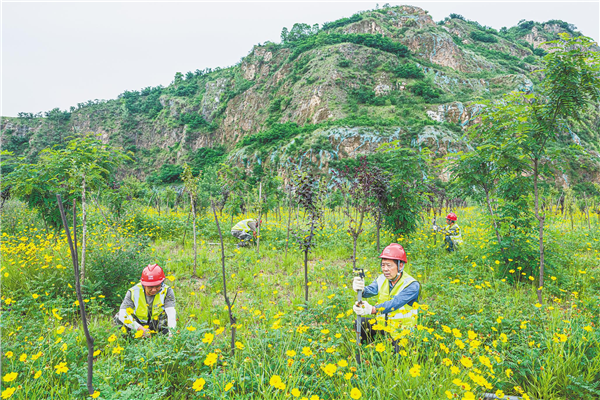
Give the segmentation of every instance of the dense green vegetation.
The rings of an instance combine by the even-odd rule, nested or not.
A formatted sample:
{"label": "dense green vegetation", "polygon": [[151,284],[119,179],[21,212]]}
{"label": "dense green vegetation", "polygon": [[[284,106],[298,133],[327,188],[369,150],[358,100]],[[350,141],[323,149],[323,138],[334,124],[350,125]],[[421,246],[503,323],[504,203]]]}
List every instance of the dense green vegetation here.
{"label": "dense green vegetation", "polygon": [[357,22],[361,21],[363,19],[362,15],[358,14],[354,14],[354,15],[348,18],[342,18],[338,20],[331,22],[327,22],[322,25],[321,29],[324,30],[328,30],[337,28],[341,27]]}
{"label": "dense green vegetation", "polygon": [[293,51],[290,56],[291,61],[303,53],[318,47],[332,45],[342,43],[352,43],[376,49],[393,54],[399,57],[404,57],[408,55],[408,48],[405,46],[387,37],[381,35],[361,34],[348,34],[326,33],[321,33],[310,35],[289,43]]}
{"label": "dense green vegetation", "polygon": [[[261,256],[252,249],[235,250],[233,238],[225,237],[229,290],[238,293],[234,313],[240,319],[234,354],[230,349],[230,331],[219,271],[220,255],[210,242],[219,241],[212,214],[201,214],[199,224],[199,280],[189,279],[193,262],[190,223],[185,209],[159,210],[142,206],[142,200],[130,202],[121,219],[95,207],[90,210],[89,276],[84,285],[84,297],[95,345],[94,389],[100,399],[172,399],[204,397],[260,398],[275,399],[295,396],[329,399],[355,397],[383,399],[398,393],[398,385],[413,398],[439,398],[501,391],[507,395],[527,394],[532,398],[592,399],[597,395],[600,370],[596,362],[600,346],[598,297],[600,272],[595,266],[599,259],[598,220],[588,230],[585,213],[574,211],[574,228],[570,226],[568,213],[549,212],[548,254],[556,264],[545,287],[549,302],[535,307],[535,285],[530,284],[529,275],[521,276],[521,263],[499,264],[488,246],[494,240],[489,218],[477,208],[456,209],[466,245],[457,254],[446,255],[430,231],[430,214],[411,238],[382,233],[382,242],[399,241],[410,252],[407,272],[418,278],[422,286],[419,328],[405,336],[399,356],[393,355],[391,343],[384,339],[362,349],[363,365],[355,364],[351,308],[355,294],[348,288],[352,277],[349,259],[352,249],[340,210],[327,211],[309,263],[309,303],[304,306],[300,252],[292,245],[286,259],[281,260],[286,241],[287,210],[271,210],[261,231]],[[7,261],[3,272],[2,333],[3,390],[14,389],[11,399],[88,397],[85,388],[85,342],[74,304],[73,276],[64,235],[48,236],[39,218],[20,203],[12,201],[4,207],[2,251]],[[170,340],[158,334],[149,339],[126,339],[111,320],[127,288],[138,279],[142,266],[156,262],[165,267],[177,297],[178,331]],[[374,228],[370,221],[358,244],[358,265],[367,269],[369,284],[379,273]],[[381,367],[399,370],[391,376],[381,373]],[[228,230],[230,217],[223,213],[220,221]]]}

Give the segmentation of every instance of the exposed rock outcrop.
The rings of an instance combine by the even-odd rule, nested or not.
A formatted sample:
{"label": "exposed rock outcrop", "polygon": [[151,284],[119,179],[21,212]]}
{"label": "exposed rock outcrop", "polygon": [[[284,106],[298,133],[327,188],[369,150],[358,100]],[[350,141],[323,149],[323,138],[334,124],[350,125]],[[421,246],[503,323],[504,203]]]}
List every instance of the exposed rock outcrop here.
{"label": "exposed rock outcrop", "polygon": [[463,53],[450,36],[444,32],[427,32],[421,33],[410,33],[402,39],[402,43],[406,45],[412,51],[418,56],[426,59],[429,61],[442,66],[446,66],[462,72],[469,72],[473,70],[466,61]]}
{"label": "exposed rock outcrop", "polygon": [[481,105],[473,104],[466,106],[460,102],[452,102],[452,103],[440,105],[433,109],[427,111],[427,115],[434,120],[440,122],[448,122],[458,124],[464,127],[468,126],[469,124],[481,122],[477,116],[481,111],[483,109]]}

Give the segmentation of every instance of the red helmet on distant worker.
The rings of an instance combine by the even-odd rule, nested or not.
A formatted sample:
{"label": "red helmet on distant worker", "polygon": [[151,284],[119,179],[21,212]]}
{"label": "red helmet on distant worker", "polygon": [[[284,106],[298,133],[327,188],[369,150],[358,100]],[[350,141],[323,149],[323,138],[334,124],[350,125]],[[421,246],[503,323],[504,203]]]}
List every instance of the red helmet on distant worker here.
{"label": "red helmet on distant worker", "polygon": [[157,264],[150,264],[143,270],[141,278],[141,282],[143,286],[157,286],[161,284],[166,278],[163,269]]}
{"label": "red helmet on distant worker", "polygon": [[446,218],[448,220],[457,221],[457,217],[455,213],[449,213]]}
{"label": "red helmet on distant worker", "polygon": [[406,253],[404,249],[401,245],[396,243],[393,243],[385,247],[379,258],[389,259],[396,260],[400,260],[406,263],[407,261]]}

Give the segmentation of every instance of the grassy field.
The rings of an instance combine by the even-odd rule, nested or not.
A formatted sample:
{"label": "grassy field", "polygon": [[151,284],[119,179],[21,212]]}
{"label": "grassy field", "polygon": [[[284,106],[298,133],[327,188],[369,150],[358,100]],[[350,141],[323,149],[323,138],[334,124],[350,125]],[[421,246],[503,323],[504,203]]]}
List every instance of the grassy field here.
{"label": "grassy field", "polygon": [[[304,304],[302,255],[290,238],[289,255],[285,258],[287,212],[282,209],[280,221],[271,214],[262,220],[260,257],[254,249],[237,249],[229,232],[232,218],[224,213],[219,219],[224,231],[228,291],[231,298],[236,297],[233,313],[238,318],[235,353],[231,354],[229,317],[224,301],[217,230],[209,211],[199,219],[198,278],[193,278],[193,249],[187,211],[162,211],[136,206],[119,219],[95,208],[91,209],[84,299],[95,343],[94,399],[344,399],[477,399],[488,393],[539,399],[600,399],[600,225],[593,220],[590,230],[582,215],[575,215],[574,227],[561,215],[549,212],[546,239],[548,263],[543,305],[536,302],[537,278],[525,273],[536,266],[506,264],[490,251],[494,238],[487,215],[476,208],[456,209],[466,244],[457,252],[447,255],[426,222],[409,239],[382,233],[382,245],[396,241],[408,249],[407,271],[422,283],[417,330],[402,332],[400,354],[394,354],[389,340],[362,347],[363,364],[356,364],[353,325],[352,244],[342,215],[328,210],[309,264],[309,303]],[[85,386],[87,350],[76,303],[72,264],[64,235],[49,233],[37,216],[20,203],[11,200],[2,212],[2,399],[81,399],[89,397]],[[171,338],[158,335],[148,339],[125,338],[111,319],[128,287],[137,281],[143,267],[152,261],[164,267],[177,299],[178,333]],[[367,270],[367,284],[380,274],[373,226],[368,225],[359,240],[357,263]]]}

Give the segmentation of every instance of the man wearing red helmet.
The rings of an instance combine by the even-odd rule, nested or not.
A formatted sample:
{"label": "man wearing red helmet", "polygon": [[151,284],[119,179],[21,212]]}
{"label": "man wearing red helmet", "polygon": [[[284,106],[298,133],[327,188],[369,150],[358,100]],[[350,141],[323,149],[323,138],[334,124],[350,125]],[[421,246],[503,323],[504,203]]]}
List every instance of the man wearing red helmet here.
{"label": "man wearing red helmet", "polygon": [[434,225],[433,230],[445,236],[445,247],[448,252],[452,252],[456,250],[458,246],[463,244],[460,228],[456,222],[457,221],[457,217],[455,213],[449,213],[446,218],[448,226],[444,228],[439,227],[436,225]]}
{"label": "man wearing red helmet", "polygon": [[[396,243],[392,243],[384,249],[380,256],[382,273],[376,280],[366,287],[363,278],[355,277],[353,281],[353,287],[354,291],[363,290],[363,297],[367,298],[378,295],[377,303],[374,307],[364,300],[354,305],[353,310],[359,316],[377,316],[377,321],[386,326],[393,339],[397,340],[403,334],[399,333],[404,329],[411,329],[416,326],[418,310],[412,306],[419,299],[420,285],[418,281],[404,271],[404,266],[407,261],[406,254],[402,246]],[[373,335],[380,331],[374,330],[372,321],[364,321],[362,329],[362,341],[371,342]]]}
{"label": "man wearing red helmet", "polygon": [[156,264],[152,264],[143,269],[140,282],[129,289],[121,305],[117,317],[118,323],[124,325],[128,332],[132,331],[142,331],[141,335],[145,337],[149,337],[152,331],[171,335],[171,331],[176,329],[176,322],[175,299],[173,289],[165,284],[165,274],[161,267]]}

